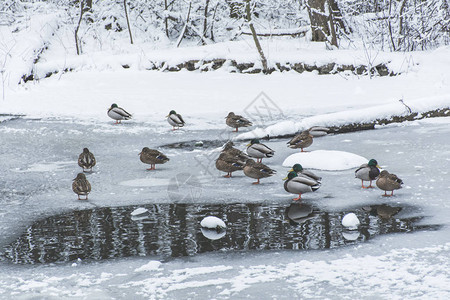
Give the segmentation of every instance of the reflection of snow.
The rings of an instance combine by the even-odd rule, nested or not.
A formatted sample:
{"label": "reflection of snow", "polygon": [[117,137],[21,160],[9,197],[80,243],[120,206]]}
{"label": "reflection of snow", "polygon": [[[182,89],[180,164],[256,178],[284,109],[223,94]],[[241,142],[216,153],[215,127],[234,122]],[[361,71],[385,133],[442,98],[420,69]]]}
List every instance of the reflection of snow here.
{"label": "reflection of snow", "polygon": [[309,152],[299,152],[291,155],[286,158],[283,163],[283,166],[288,167],[292,167],[294,164],[299,163],[305,168],[333,171],[331,170],[345,170],[357,167],[364,163],[367,163],[368,159],[358,155],[349,152],[339,151],[319,150]]}

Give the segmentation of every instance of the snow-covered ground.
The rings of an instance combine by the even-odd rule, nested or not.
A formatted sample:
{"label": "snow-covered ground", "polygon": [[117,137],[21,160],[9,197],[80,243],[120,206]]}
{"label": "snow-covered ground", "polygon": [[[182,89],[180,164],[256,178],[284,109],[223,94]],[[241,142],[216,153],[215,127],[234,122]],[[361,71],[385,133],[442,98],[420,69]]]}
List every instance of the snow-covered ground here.
{"label": "snow-covered ground", "polygon": [[[266,135],[291,134],[314,125],[330,126],[369,121],[408,113],[400,99],[414,111],[419,113],[450,106],[450,47],[419,53],[372,53],[403,74],[393,77],[369,77],[350,74],[320,75],[314,73],[276,72],[268,76],[230,73],[226,68],[206,73],[182,71],[175,73],[145,70],[147,56],[171,58],[176,62],[195,57],[226,56],[252,62],[256,56],[252,44],[244,40],[197,48],[150,50],[144,47],[124,47],[119,51],[90,52],[80,57],[63,53],[66,38],[60,32],[52,37],[56,15],[30,17],[29,30],[14,38],[10,30],[0,26],[1,35],[11,48],[1,83],[0,114],[19,114],[25,117],[0,123],[0,249],[14,242],[37,220],[72,210],[99,207],[169,203],[275,203],[289,207],[292,196],[284,191],[282,178],[286,176],[285,158],[299,151],[286,148],[286,140],[262,141],[275,150],[275,157],[263,161],[278,172],[275,176],[261,180],[261,186],[250,185],[253,180],[238,172],[233,179],[222,178],[214,166],[221,140],[236,139],[236,146],[245,150],[243,139]],[[67,263],[35,265],[13,265],[7,260],[0,262],[0,298],[78,298],[159,299],[319,298],[448,299],[450,295],[450,262],[449,195],[450,120],[446,117],[378,127],[374,130],[316,138],[306,155],[317,155],[307,165],[323,178],[322,187],[315,193],[304,195],[304,202],[325,211],[345,211],[352,207],[389,203],[418,208],[412,215],[422,216],[421,225],[441,225],[440,230],[378,236],[369,242],[330,250],[286,251],[220,251],[164,260],[159,257],[137,257],[100,261],[75,261]],[[270,40],[262,42],[270,61],[301,59],[310,62],[349,62],[367,60],[367,53],[360,51],[325,50],[325,46],[295,41]],[[354,178],[352,167],[360,163],[361,158],[376,158],[382,167],[400,176],[406,184],[393,198],[385,199],[379,189],[361,190],[359,181]],[[70,187],[80,169],[75,162],[84,147],[88,147],[96,156],[98,163],[88,178],[92,185],[89,201],[77,201]],[[34,50],[47,42],[49,46],[34,67],[37,73],[55,69],[74,68],[73,72],[55,74],[49,78],[17,85],[18,79],[33,67]],[[158,148],[169,156],[170,162],[148,172],[137,156],[144,146]],[[252,119],[255,125],[236,134],[226,127],[224,118],[230,110]],[[112,102],[133,113],[133,119],[116,126],[106,113]],[[164,117],[173,109],[182,114],[187,124],[182,130],[172,132]],[[181,148],[163,146],[186,141],[215,141],[211,147]],[[201,189],[187,192],[179,182],[187,173]],[[328,168],[322,165],[328,161],[336,164]],[[130,64],[129,70],[121,68],[123,63]]]}

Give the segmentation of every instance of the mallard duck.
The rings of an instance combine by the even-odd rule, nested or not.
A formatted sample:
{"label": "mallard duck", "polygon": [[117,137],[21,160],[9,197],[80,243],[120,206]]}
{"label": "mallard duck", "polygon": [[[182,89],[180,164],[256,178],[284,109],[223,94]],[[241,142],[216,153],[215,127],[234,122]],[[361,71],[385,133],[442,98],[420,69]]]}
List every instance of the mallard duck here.
{"label": "mallard duck", "polygon": [[228,116],[226,118],[226,124],[231,127],[234,128],[235,128],[235,132],[238,132],[238,128],[241,127],[247,127],[252,126],[252,122],[251,122],[247,119],[239,115],[235,115],[234,112],[229,112]]}
{"label": "mallard duck", "polygon": [[[167,116],[167,120],[170,125],[172,125],[173,129],[173,130],[178,129],[180,128],[178,127],[182,127],[186,124],[185,123],[181,115],[176,113],[176,111],[175,110],[171,110]],[[178,128],[175,128],[176,127]]]}
{"label": "mallard duck", "polygon": [[301,152],[305,152],[304,151],[303,149],[309,147],[313,142],[313,137],[309,132],[307,129],[299,134],[293,137],[288,143],[290,148],[295,149],[301,148]]}
{"label": "mallard duck", "polygon": [[83,172],[92,171],[92,169],[96,164],[96,160],[94,156],[89,150],[88,148],[84,148],[82,153],[79,156],[78,161],[78,165],[83,168]]}
{"label": "mallard duck", "polygon": [[[79,173],[75,179],[73,181],[72,185],[72,189],[78,196],[78,200],[88,200],[88,195],[91,191],[91,186],[84,173]],[[85,199],[81,199],[80,196],[85,196]]]}
{"label": "mallard duck", "polygon": [[312,172],[304,169],[303,168],[301,164],[294,164],[294,165],[291,170],[289,170],[290,172],[293,171],[297,173],[297,175],[301,174],[307,176],[320,183],[322,179],[322,177],[316,175]]}
{"label": "mallard duck", "polygon": [[260,143],[261,142],[257,139],[253,139],[247,146],[247,153],[249,156],[257,159],[257,162],[262,162],[262,158],[268,157],[267,158],[274,156],[275,151],[265,145]]}
{"label": "mallard duck", "polygon": [[243,170],[244,166],[244,162],[240,160],[240,158],[231,154],[226,152],[222,152],[217,159],[215,164],[217,169],[219,170],[228,173],[224,177],[228,178],[232,177],[232,172]]}
{"label": "mallard duck", "polygon": [[144,163],[149,164],[152,166],[146,170],[155,170],[155,165],[158,164],[163,164],[169,161],[169,158],[165,155],[159,151],[155,149],[149,149],[148,147],[144,147],[140,153],[139,152],[140,160]]}
{"label": "mallard duck", "polygon": [[[380,173],[379,167],[380,169],[380,167],[375,159],[370,159],[368,163],[366,164],[362,164],[355,172],[355,177],[361,179],[362,183],[362,188],[373,188],[372,183],[372,181],[376,179]],[[364,181],[370,181],[370,183],[368,187],[364,187]]]}
{"label": "mallard duck", "polygon": [[269,177],[277,173],[276,172],[276,171],[263,164],[259,162],[256,162],[252,159],[248,159],[245,165],[243,170],[245,175],[251,178],[257,179],[257,181],[252,183],[255,184],[260,184],[260,179],[263,178]]}
{"label": "mallard duck", "polygon": [[298,174],[293,171],[289,172],[287,177],[282,180],[285,180],[284,184],[284,188],[288,193],[297,194],[299,195],[298,198],[291,199],[295,201],[301,200],[301,195],[305,193],[313,192],[319,189],[321,185],[319,182],[306,175]]}
{"label": "mallard duck", "polygon": [[327,135],[329,133],[330,129],[326,127],[317,126],[313,126],[307,131],[314,137],[319,137]]}
{"label": "mallard duck", "polygon": [[229,155],[237,157],[239,161],[240,161],[244,164],[247,159],[249,159],[249,156],[247,155],[242,151],[238,149],[233,147],[234,145],[235,144],[231,141],[228,141],[223,147],[223,148],[222,152],[225,153],[229,154]]}
{"label": "mallard duck", "polygon": [[114,102],[108,110],[108,116],[113,119],[116,120],[116,124],[120,124],[121,122],[121,120],[126,120],[131,119],[132,115],[123,109],[124,108],[118,107],[117,103],[116,105]]}
{"label": "mallard duck", "polygon": [[[394,174],[389,173],[387,170],[383,170],[379,175],[379,177],[376,182],[377,187],[386,192],[383,196],[393,196],[393,191],[402,188],[403,181]],[[387,191],[391,191],[391,195],[387,195],[386,193]]]}

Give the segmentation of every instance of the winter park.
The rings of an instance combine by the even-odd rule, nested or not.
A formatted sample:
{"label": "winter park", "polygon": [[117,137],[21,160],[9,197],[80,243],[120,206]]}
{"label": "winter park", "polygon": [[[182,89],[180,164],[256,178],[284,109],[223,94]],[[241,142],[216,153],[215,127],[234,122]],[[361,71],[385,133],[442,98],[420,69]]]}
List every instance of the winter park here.
{"label": "winter park", "polygon": [[446,0],[224,0],[93,1],[89,0],[1,0],[0,11],[0,299],[450,299],[450,2]]}

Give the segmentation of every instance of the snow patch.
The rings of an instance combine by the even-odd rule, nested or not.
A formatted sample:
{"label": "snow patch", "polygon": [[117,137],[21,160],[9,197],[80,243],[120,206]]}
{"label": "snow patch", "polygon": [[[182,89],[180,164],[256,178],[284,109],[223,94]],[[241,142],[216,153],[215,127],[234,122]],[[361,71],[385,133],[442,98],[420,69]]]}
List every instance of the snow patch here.
{"label": "snow patch", "polygon": [[297,163],[301,164],[305,168],[310,169],[314,169],[331,171],[342,170],[346,170],[358,167],[362,164],[367,163],[368,159],[358,155],[348,152],[332,150],[318,150],[310,152],[301,152],[293,154],[287,157],[282,164],[285,167],[291,167]]}

